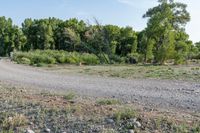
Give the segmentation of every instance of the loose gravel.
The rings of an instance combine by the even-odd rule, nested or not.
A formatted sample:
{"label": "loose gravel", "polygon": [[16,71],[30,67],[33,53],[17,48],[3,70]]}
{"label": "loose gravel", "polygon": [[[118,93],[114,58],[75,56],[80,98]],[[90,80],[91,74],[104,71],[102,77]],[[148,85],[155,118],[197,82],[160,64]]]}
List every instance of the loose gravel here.
{"label": "loose gravel", "polygon": [[48,71],[43,70],[43,69],[26,66],[15,64],[7,60],[2,59],[0,62],[0,81],[13,84],[14,85],[34,87],[59,92],[73,91],[82,96],[99,97],[103,97],[116,98],[128,102],[135,102],[139,103],[143,105],[147,105],[155,108],[159,107],[167,109],[171,108],[176,109],[180,109],[197,112],[200,112],[200,83],[194,82],[190,82],[166,80],[146,79],[137,79],[131,80],[119,78],[114,78],[91,76],[83,76],[71,74],[59,74],[54,72]]}

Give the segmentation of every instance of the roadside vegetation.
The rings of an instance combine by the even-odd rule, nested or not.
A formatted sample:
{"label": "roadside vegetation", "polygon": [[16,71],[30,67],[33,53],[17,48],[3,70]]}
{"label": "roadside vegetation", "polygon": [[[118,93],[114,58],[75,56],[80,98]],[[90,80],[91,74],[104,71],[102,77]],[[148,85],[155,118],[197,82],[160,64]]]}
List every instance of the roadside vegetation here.
{"label": "roadside vegetation", "polygon": [[[84,21],[75,19],[75,18],[64,21],[56,18],[36,19],[25,19],[21,28],[13,24],[11,18],[0,17],[0,56],[12,56],[12,52],[21,51],[26,53],[16,53],[19,54],[24,54],[25,57],[18,59],[18,63],[36,64],[45,63],[47,64],[52,63],[71,63],[73,64],[83,60],[89,64],[99,64],[97,63],[105,64],[124,63],[133,64],[137,63],[164,64],[169,60],[173,60],[173,64],[185,64],[186,61],[190,59],[200,59],[200,42],[194,43],[189,39],[189,35],[185,31],[185,26],[190,20],[190,15],[187,10],[187,6],[183,3],[175,2],[171,0],[160,0],[158,5],[148,10],[143,16],[144,18],[148,19],[147,26],[145,29],[139,32],[130,27],[121,27],[114,25],[102,25],[96,20],[94,25],[86,24]],[[37,50],[46,50],[43,55],[41,51],[34,51]],[[53,56],[56,54],[60,57],[58,59]],[[85,57],[87,61],[79,57],[81,56]],[[63,56],[70,56],[69,60]],[[35,58],[41,62],[35,61]],[[50,52],[49,50],[56,50]],[[72,54],[73,58],[70,58]],[[30,54],[30,56],[26,55]]]}
{"label": "roadside vegetation", "polygon": [[120,104],[120,102],[116,100],[112,99],[103,99],[83,98],[78,96],[74,97],[75,93],[71,98],[72,93],[61,93],[63,94],[55,93],[51,93],[47,91],[37,90],[33,91],[25,88],[10,87],[6,85],[1,84],[0,89],[1,96],[0,99],[0,132],[4,133],[5,132],[13,133],[16,132],[26,132],[30,131],[39,132],[78,132],[82,131],[93,132],[102,132],[107,133],[114,132],[112,133],[118,132],[125,133],[133,131],[138,132],[171,132],[178,133],[182,132],[193,133],[200,133],[200,128],[199,114],[190,113],[186,114],[177,112],[168,112],[152,111],[152,109],[142,108],[135,105],[131,103],[127,104],[126,103]]}
{"label": "roadside vegetation", "polygon": [[55,65],[52,67],[43,67],[43,69],[50,71],[51,71],[64,74],[69,74],[88,75],[92,75],[104,77],[124,78],[127,79],[162,79],[173,80],[192,81],[199,82],[200,80],[200,66],[198,62],[190,62],[189,65],[167,65],[163,66],[155,65],[157,66],[151,65],[122,65],[124,64],[118,65],[104,65],[90,66],[84,65],[80,67],[81,66],[71,65]]}
{"label": "roadside vegetation", "polygon": [[17,52],[13,54],[13,60],[20,64],[25,64],[37,66],[43,66],[53,64],[77,64],[81,63],[89,65],[95,65],[100,63],[100,61],[97,56],[93,55],[95,54],[81,53],[83,54],[76,52],[56,51],[54,50],[44,50],[46,51],[36,50],[38,51],[22,52]]}

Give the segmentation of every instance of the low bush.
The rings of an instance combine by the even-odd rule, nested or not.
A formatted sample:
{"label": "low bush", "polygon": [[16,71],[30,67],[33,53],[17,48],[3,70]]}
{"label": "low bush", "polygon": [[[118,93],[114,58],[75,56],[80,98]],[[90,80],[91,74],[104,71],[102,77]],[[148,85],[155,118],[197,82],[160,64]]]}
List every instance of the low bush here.
{"label": "low bush", "polygon": [[36,66],[43,66],[46,64],[65,64],[63,63],[76,64],[83,63],[89,65],[93,65],[98,64],[100,63],[99,59],[96,55],[87,53],[68,52],[65,51],[49,50],[34,50],[36,51],[24,52],[15,52],[13,55],[13,60],[20,64],[28,64]]}
{"label": "low bush", "polygon": [[99,57],[97,57],[93,54],[84,53],[84,55],[83,53],[81,57],[80,57],[82,62],[86,63],[87,64],[99,64],[100,62],[98,58]]}
{"label": "low bush", "polygon": [[23,57],[19,59],[18,62],[20,62],[22,64],[26,64],[30,65],[31,63],[30,59],[26,58],[27,57]]}

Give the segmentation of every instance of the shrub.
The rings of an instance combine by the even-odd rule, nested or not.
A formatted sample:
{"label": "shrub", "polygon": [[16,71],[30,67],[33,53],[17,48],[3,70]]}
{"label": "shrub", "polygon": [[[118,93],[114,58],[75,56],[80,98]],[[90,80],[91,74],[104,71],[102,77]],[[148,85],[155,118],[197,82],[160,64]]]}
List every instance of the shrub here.
{"label": "shrub", "polygon": [[134,64],[138,63],[140,60],[140,55],[137,53],[130,53],[132,54],[128,54],[127,57],[127,63]]}
{"label": "shrub", "polygon": [[100,62],[98,58],[98,57],[93,54],[83,53],[81,56],[81,60],[83,63],[95,65],[93,64],[99,64]]}
{"label": "shrub", "polygon": [[62,64],[66,62],[66,56],[62,53],[57,55],[56,54],[55,58],[57,62]]}
{"label": "shrub", "polygon": [[184,58],[185,57],[180,54],[177,54],[175,57],[174,65],[175,64],[176,65],[180,64],[184,64],[186,61],[186,59]]}
{"label": "shrub", "polygon": [[125,63],[125,59],[126,58],[122,57],[116,55],[112,55],[109,57],[112,64],[119,63]]}
{"label": "shrub", "polygon": [[38,66],[43,66],[46,64],[55,64],[57,63],[62,64],[66,63],[73,64],[78,64],[81,62],[82,62],[89,65],[99,64],[100,63],[99,59],[96,55],[87,53],[83,53],[71,52],[62,51],[52,50],[34,50],[36,51],[24,52],[15,52],[13,55],[13,60],[17,62],[17,63],[24,64],[28,64]]}
{"label": "shrub", "polygon": [[26,58],[27,57],[24,57],[20,58],[17,62],[17,63],[22,64],[26,64],[30,65],[31,63],[30,59]]}

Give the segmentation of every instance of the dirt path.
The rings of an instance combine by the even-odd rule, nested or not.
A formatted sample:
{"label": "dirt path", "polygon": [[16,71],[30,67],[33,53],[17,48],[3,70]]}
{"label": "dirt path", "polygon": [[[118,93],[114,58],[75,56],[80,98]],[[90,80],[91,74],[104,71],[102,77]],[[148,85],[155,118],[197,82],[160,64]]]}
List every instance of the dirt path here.
{"label": "dirt path", "polygon": [[193,111],[200,112],[200,83],[188,82],[179,81],[159,80],[146,79],[142,80],[141,79],[133,80],[110,78],[98,77],[92,76],[64,75],[56,74],[52,72],[30,67],[14,64],[8,61],[4,60],[0,60],[0,81],[18,85],[23,86],[37,87],[43,89],[47,89],[55,91],[74,91],[82,96],[103,97],[119,98],[119,99],[127,101],[136,102],[154,107],[182,109]]}

